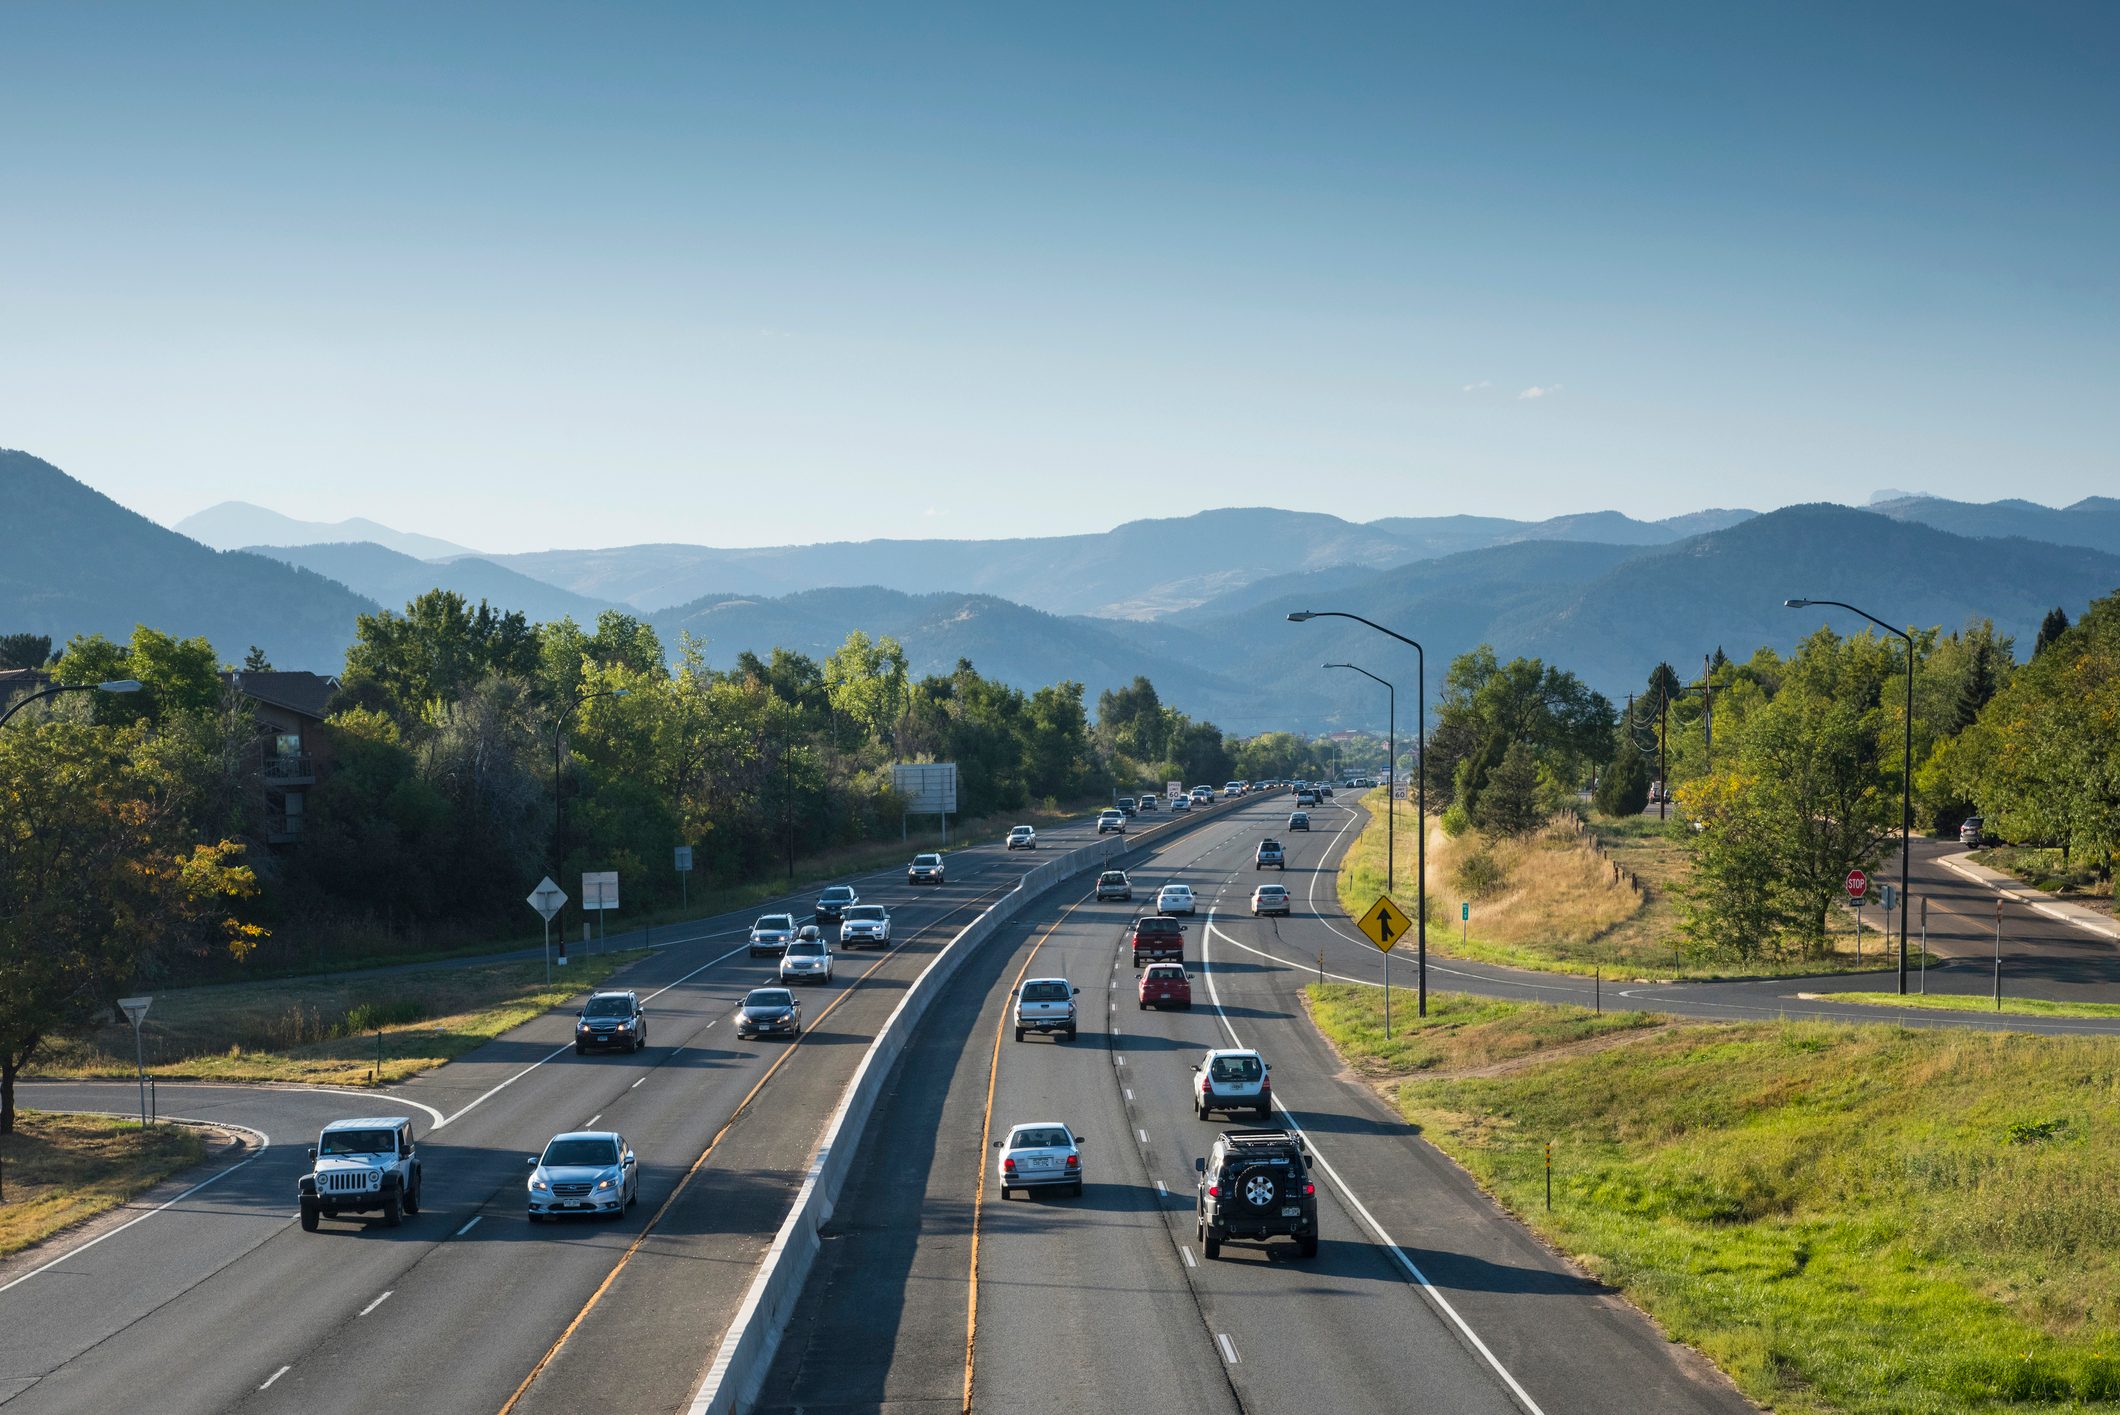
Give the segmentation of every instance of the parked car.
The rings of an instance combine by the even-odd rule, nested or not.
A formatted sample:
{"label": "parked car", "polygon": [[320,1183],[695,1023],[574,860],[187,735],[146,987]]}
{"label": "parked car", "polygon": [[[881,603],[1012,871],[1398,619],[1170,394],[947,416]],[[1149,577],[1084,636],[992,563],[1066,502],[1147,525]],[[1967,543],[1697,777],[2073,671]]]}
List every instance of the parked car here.
{"label": "parked car", "polygon": [[738,1039],[749,1039],[770,1035],[793,1037],[800,1035],[802,1023],[801,1004],[787,987],[762,987],[748,991],[737,1009],[736,1026]]}
{"label": "parked car", "polygon": [[312,1168],[298,1180],[298,1203],[302,1229],[316,1232],[323,1218],[350,1212],[379,1212],[388,1226],[397,1226],[404,1216],[418,1214],[423,1187],[421,1165],[407,1116],[339,1120],[327,1124],[308,1153]]}
{"label": "parked car", "polygon": [[768,956],[781,952],[796,935],[797,927],[791,914],[760,915],[751,928],[749,939],[749,953],[751,957]]}
{"label": "parked car", "polygon": [[1126,832],[1126,816],[1115,807],[1100,812],[1097,822],[1097,834]]}
{"label": "parked car", "polygon": [[1266,838],[1260,842],[1255,852],[1255,870],[1262,870],[1268,867],[1285,870],[1285,851],[1281,843],[1272,838]]}
{"label": "parked car", "polygon": [[1158,892],[1156,906],[1158,914],[1193,916],[1197,913],[1196,899],[1188,885],[1174,883],[1163,886]]}
{"label": "parked car", "polygon": [[1251,899],[1251,912],[1254,917],[1265,915],[1289,916],[1291,909],[1291,898],[1286,886],[1278,884],[1263,884],[1254,889]]}
{"label": "parked car", "polygon": [[1193,1101],[1196,1117],[1205,1121],[1214,1110],[1230,1114],[1247,1109],[1263,1119],[1271,1110],[1270,1068],[1257,1051],[1248,1049],[1219,1048],[1207,1050],[1200,1062],[1194,1065]]}
{"label": "parked car", "polygon": [[1020,1043],[1028,1030],[1042,1034],[1063,1033],[1072,1042],[1078,1034],[1077,1008],[1074,999],[1081,991],[1063,978],[1028,979],[1021,985],[1014,1003],[1014,1039]]}
{"label": "parked car", "polygon": [[1162,963],[1149,966],[1142,973],[1138,982],[1137,1001],[1139,1009],[1172,1006],[1189,1010],[1191,1005],[1190,977],[1180,963]]}
{"label": "parked car", "polygon": [[1315,1258],[1320,1242],[1315,1186],[1308,1173],[1311,1156],[1298,1135],[1284,1130],[1227,1130],[1217,1136],[1208,1156],[1196,1158],[1196,1238],[1206,1259],[1218,1259],[1222,1244],[1234,1237],[1261,1241],[1273,1237],[1294,1237],[1301,1257]]}
{"label": "parked car", "polygon": [[783,983],[803,982],[828,983],[833,979],[833,954],[816,926],[806,926],[798,937],[788,945],[778,964],[778,978]]}
{"label": "parked car", "polygon": [[884,906],[876,904],[858,904],[847,908],[842,917],[839,942],[841,947],[849,949],[860,947],[889,948],[891,941],[891,916]]}
{"label": "parked car", "polygon": [[647,1043],[647,1022],[637,994],[629,989],[593,992],[584,1003],[577,1017],[574,1038],[575,1053],[583,1054],[592,1048],[619,1048],[638,1053]]}
{"label": "parked car", "polygon": [[943,856],[936,853],[924,853],[915,856],[908,866],[907,881],[909,885],[929,884],[940,885],[945,882],[946,868]]}
{"label": "parked car", "polygon": [[1016,1125],[1003,1140],[995,1142],[1000,1154],[997,1164],[997,1175],[1002,1199],[1006,1200],[1012,1190],[1028,1190],[1038,1187],[1065,1186],[1073,1196],[1080,1197],[1083,1191],[1083,1172],[1080,1153],[1081,1141],[1067,1126],[1056,1121]]}
{"label": "parked car", "polygon": [[1107,870],[1100,874],[1095,887],[1095,897],[1097,901],[1111,900],[1132,901],[1133,894],[1130,878],[1122,870]]}
{"label": "parked car", "polygon": [[1147,962],[1166,961],[1182,961],[1184,927],[1174,918],[1162,914],[1136,917],[1128,929],[1133,967],[1140,968]]}
{"label": "parked car", "polygon": [[602,1214],[618,1217],[638,1199],[638,1169],[636,1155],[619,1132],[581,1131],[554,1135],[540,1155],[529,1158],[531,1171],[527,1184],[527,1218],[533,1222],[569,1214]]}
{"label": "parked car", "polygon": [[1310,828],[1310,819],[1307,813],[1303,811],[1295,811],[1288,818],[1286,829],[1291,832],[1308,832]]}
{"label": "parked car", "polygon": [[1035,830],[1030,825],[1019,825],[1011,829],[1004,844],[1008,850],[1037,848],[1037,838]]}
{"label": "parked car", "polygon": [[843,885],[829,886],[821,893],[814,905],[815,921],[819,924],[838,921],[847,907],[859,902],[859,897],[852,887]]}

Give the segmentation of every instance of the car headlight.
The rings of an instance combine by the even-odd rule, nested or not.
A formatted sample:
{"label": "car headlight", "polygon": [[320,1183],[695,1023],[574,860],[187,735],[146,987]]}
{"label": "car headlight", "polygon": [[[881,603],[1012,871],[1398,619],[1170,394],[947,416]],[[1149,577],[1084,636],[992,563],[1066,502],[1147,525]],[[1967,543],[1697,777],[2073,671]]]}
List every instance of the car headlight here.
{"label": "car headlight", "polygon": [[599,1180],[597,1184],[597,1190],[608,1190],[612,1188],[614,1183],[613,1179],[609,1177],[604,1177]]}
{"label": "car headlight", "polygon": [[549,1192],[550,1186],[544,1179],[533,1177],[529,1182],[529,1186],[533,1191],[542,1192]]}

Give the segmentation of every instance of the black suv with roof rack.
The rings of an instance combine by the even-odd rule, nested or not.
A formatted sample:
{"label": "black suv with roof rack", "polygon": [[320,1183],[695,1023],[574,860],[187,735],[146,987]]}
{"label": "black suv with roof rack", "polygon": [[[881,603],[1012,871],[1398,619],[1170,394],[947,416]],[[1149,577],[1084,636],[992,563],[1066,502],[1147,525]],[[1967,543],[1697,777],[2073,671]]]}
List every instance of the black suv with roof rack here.
{"label": "black suv with roof rack", "polygon": [[1262,1240],[1278,1236],[1295,1237],[1302,1258],[1316,1257],[1319,1239],[1315,1186],[1307,1173],[1311,1156],[1298,1135],[1282,1129],[1225,1130],[1217,1137],[1208,1156],[1196,1159],[1196,1233],[1206,1258],[1217,1259],[1223,1242],[1233,1239]]}

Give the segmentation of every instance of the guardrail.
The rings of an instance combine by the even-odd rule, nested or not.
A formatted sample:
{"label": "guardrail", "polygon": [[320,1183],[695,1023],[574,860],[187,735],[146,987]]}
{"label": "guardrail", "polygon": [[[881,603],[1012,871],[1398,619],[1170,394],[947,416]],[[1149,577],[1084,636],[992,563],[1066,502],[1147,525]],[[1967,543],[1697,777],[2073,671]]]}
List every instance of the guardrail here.
{"label": "guardrail", "polygon": [[[910,1036],[938,992],[970,954],[1047,889],[1142,847],[1128,837],[1113,835],[1054,858],[1028,871],[1014,888],[957,933],[918,976],[868,1048],[827,1123],[802,1184],[713,1359],[687,1407],[687,1415],[733,1415],[755,1401],[812,1264],[881,1089]],[[1241,796],[1196,809],[1186,825],[1200,825],[1253,798]]]}

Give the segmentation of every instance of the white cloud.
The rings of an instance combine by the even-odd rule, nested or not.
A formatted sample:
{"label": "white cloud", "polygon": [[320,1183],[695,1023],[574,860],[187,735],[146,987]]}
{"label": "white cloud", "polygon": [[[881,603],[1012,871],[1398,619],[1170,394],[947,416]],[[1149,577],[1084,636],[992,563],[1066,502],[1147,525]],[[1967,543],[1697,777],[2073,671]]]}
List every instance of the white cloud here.
{"label": "white cloud", "polygon": [[948,514],[943,508],[936,506],[928,506],[921,513],[924,518],[936,518]]}
{"label": "white cloud", "polygon": [[1465,393],[1472,393],[1491,388],[1493,384],[1491,380],[1482,380],[1477,382],[1469,383],[1462,386],[1461,391]]}
{"label": "white cloud", "polygon": [[1517,400],[1531,400],[1544,398],[1559,391],[1560,385],[1540,386],[1534,385],[1524,389],[1516,395]]}

